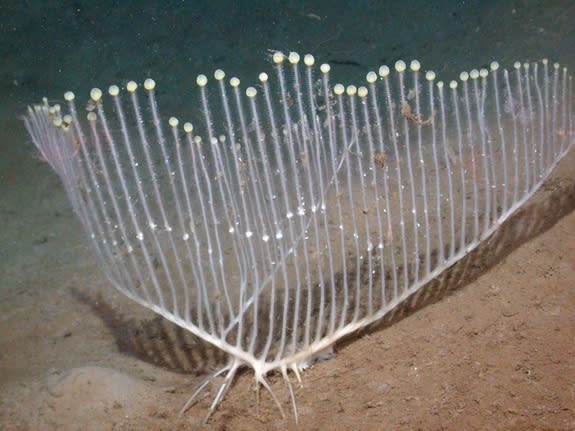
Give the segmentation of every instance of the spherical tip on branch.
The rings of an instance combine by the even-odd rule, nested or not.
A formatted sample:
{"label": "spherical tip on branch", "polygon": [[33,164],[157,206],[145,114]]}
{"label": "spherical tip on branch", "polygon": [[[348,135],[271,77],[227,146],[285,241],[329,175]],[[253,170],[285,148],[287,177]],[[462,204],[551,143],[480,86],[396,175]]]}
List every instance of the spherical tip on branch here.
{"label": "spherical tip on branch", "polygon": [[90,98],[91,98],[93,102],[97,103],[101,101],[102,95],[102,91],[98,88],[93,88],[90,92]]}
{"label": "spherical tip on branch", "polygon": [[401,73],[403,73],[406,69],[406,63],[402,60],[398,60],[395,64],[395,68],[396,72]]}
{"label": "spherical tip on branch", "polygon": [[370,84],[374,84],[377,80],[377,75],[375,72],[371,71],[366,75],[366,81]]}
{"label": "spherical tip on branch", "polygon": [[253,87],[248,87],[246,90],[246,95],[251,99],[255,98],[255,97],[257,94],[257,90]]}
{"label": "spherical tip on branch", "polygon": [[311,67],[314,65],[315,61],[314,57],[310,54],[306,54],[304,57],[304,63],[306,66]]}
{"label": "spherical tip on branch", "polygon": [[300,56],[298,53],[294,52],[290,52],[288,59],[291,64],[294,65],[300,62]]}
{"label": "spherical tip on branch", "polygon": [[118,86],[116,85],[111,85],[108,89],[108,93],[113,97],[115,97],[119,95],[120,90]]}
{"label": "spherical tip on branch", "polygon": [[378,71],[379,76],[383,78],[385,78],[389,76],[390,72],[390,68],[386,65],[381,65]]}
{"label": "spherical tip on branch", "polygon": [[214,73],[214,78],[218,81],[222,81],[225,77],[225,73],[223,70],[219,69],[217,69]]}
{"label": "spherical tip on branch", "polygon": [[137,90],[138,86],[138,84],[134,81],[129,81],[126,85],[126,90],[131,93],[133,93]]}
{"label": "spherical tip on branch", "polygon": [[196,80],[196,84],[201,88],[205,87],[207,84],[208,80],[206,75],[202,74],[201,74],[197,76]]}
{"label": "spherical tip on branch", "polygon": [[148,91],[153,91],[155,88],[156,83],[155,82],[153,79],[149,78],[144,81],[144,88]]}
{"label": "spherical tip on branch", "polygon": [[278,51],[273,53],[272,60],[274,63],[274,64],[278,65],[284,62],[285,56],[281,51]]}

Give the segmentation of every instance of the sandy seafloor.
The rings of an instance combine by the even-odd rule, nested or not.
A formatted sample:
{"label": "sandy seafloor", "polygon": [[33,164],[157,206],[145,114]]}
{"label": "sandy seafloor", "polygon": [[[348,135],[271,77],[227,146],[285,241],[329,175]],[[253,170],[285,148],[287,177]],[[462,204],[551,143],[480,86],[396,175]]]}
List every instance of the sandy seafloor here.
{"label": "sandy seafloor", "polygon": [[[102,275],[55,174],[37,158],[19,117],[29,104],[45,96],[58,100],[68,88],[84,95],[92,87],[154,77],[161,89],[164,115],[183,115],[193,107],[189,95],[197,74],[222,68],[252,83],[260,70],[269,69],[268,49],[313,53],[320,62],[340,63],[334,75],[345,82],[360,82],[370,68],[415,57],[445,80],[456,78],[460,71],[483,66],[495,59],[508,66],[515,60],[534,60],[545,57],[575,69],[575,4],[571,1],[252,1],[147,1],[4,2],[0,3],[0,369],[0,430],[96,430],[297,429],[291,416],[283,420],[265,393],[257,410],[250,373],[242,374],[207,426],[200,423],[212,397],[207,396],[180,418],[177,413],[205,372],[220,359],[214,354],[182,359],[173,350],[171,329],[113,290]],[[484,266],[475,281],[384,329],[376,330],[338,347],[336,357],[305,372],[302,387],[296,386],[301,429],[470,430],[575,430],[575,217],[574,209],[575,153],[566,157],[532,209],[516,219],[516,229],[526,231],[527,242],[520,238],[497,261]],[[272,385],[290,415],[289,399],[280,378],[272,378]]]}

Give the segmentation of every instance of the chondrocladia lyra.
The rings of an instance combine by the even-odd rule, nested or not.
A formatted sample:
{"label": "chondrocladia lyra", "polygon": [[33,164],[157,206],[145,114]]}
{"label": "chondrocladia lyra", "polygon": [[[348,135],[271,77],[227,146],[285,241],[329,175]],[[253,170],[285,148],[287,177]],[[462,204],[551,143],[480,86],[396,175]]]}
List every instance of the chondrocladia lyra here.
{"label": "chondrocladia lyra", "polygon": [[[300,371],[330,351],[336,341],[386,316],[425,285],[480,245],[534,193],[575,141],[572,80],[565,69],[546,61],[516,64],[508,72],[494,62],[490,68],[461,73],[458,81],[440,82],[432,71],[422,72],[417,61],[368,73],[362,86],[332,84],[329,65],[315,66],[312,55],[273,53],[273,77],[261,72],[257,86],[242,89],[238,78],[229,79],[218,69],[211,84],[205,75],[197,76],[198,106],[194,124],[159,115],[153,80],[126,83],[124,91],[114,84],[106,92],[93,88],[85,111],[77,106],[74,93],[65,93],[65,106],[42,104],[28,108],[25,125],[41,155],[60,177],[75,213],[81,221],[110,282],[123,294],[227,353],[228,363],[213,376],[225,375],[208,412],[209,417],[228,390],[239,367],[251,367],[257,382],[268,390],[281,412],[282,406],[265,377],[277,369],[286,380],[297,420],[296,405],[289,372],[300,382]],[[207,379],[183,408],[187,409],[207,384]]]}

